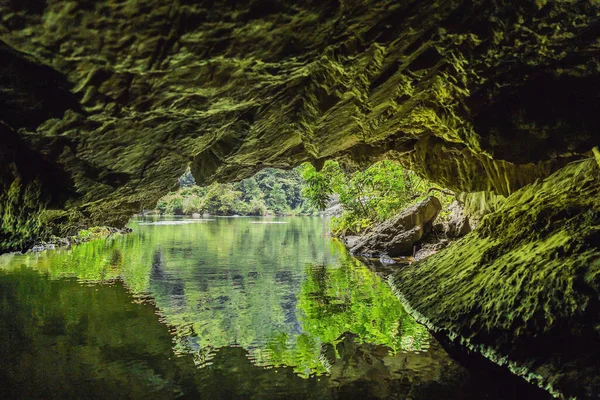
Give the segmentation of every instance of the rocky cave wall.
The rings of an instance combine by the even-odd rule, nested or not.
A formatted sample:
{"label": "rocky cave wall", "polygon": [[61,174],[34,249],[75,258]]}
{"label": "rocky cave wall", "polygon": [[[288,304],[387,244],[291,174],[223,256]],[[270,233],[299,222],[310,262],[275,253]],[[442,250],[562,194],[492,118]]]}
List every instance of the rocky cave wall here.
{"label": "rocky cave wall", "polygon": [[477,229],[447,249],[421,262],[395,272],[389,279],[397,293],[418,320],[430,328],[502,365],[561,398],[595,399],[600,392],[600,256],[600,162],[589,159],[571,163],[545,179],[522,188],[508,197],[497,211],[486,216]]}
{"label": "rocky cave wall", "polygon": [[340,158],[351,167],[365,165],[383,157],[394,158],[443,186],[462,192],[484,191],[507,195],[585,154],[598,142],[600,101],[598,4],[594,1],[499,0],[303,1],[79,0],[8,0],[0,2],[0,250],[21,249],[51,233],[67,234],[80,227],[99,224],[122,225],[132,213],[149,206],[170,189],[189,164],[198,183],[244,178],[267,166],[287,168],[308,160],[318,165],[328,158]]}

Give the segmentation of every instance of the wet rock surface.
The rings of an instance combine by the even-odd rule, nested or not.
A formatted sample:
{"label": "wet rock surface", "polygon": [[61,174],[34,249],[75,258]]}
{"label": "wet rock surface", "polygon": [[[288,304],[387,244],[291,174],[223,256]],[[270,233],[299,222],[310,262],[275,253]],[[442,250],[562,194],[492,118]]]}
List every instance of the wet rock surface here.
{"label": "wet rock surface", "polygon": [[461,237],[467,234],[472,231],[472,223],[469,218],[464,209],[459,203],[458,201],[455,201],[448,207],[451,214],[446,227],[446,233],[448,237],[452,238],[456,238]]}
{"label": "wet rock surface", "polygon": [[574,2],[466,0],[438,1],[313,1],[301,2],[249,0],[200,2],[184,0],[11,2],[0,2],[0,81],[3,85],[0,100],[0,174],[2,231],[0,241],[1,250],[26,248],[50,233],[66,237],[82,227],[99,225],[122,226],[130,215],[152,205],[171,188],[190,162],[197,183],[245,178],[265,166],[288,168],[307,160],[320,165],[326,158],[341,158],[350,166],[365,165],[383,156],[397,159],[427,178],[458,192],[487,191],[507,195],[590,151],[597,141],[599,106],[598,8],[595,1]]}
{"label": "wet rock surface", "polygon": [[594,399],[600,392],[600,336],[598,331],[600,287],[600,170],[593,158],[568,165],[547,179],[513,193],[497,211],[486,216],[477,229],[438,253],[424,260],[396,270],[390,280],[401,299],[414,316],[430,328],[510,369],[558,396]]}
{"label": "wet rock surface", "polygon": [[356,240],[350,250],[353,254],[370,257],[375,256],[385,255],[393,257],[411,255],[415,252],[415,246],[425,235],[431,231],[434,222],[442,207],[440,202],[437,198],[430,196],[421,202],[407,208],[394,217],[377,226],[373,231]]}
{"label": "wet rock surface", "polygon": [[486,213],[480,227],[446,249],[424,261],[398,270],[394,282],[425,323],[455,335],[500,363],[508,361],[517,374],[537,376],[554,391],[584,398],[599,394],[598,348],[598,172],[587,163],[568,166],[549,181],[541,181],[573,160],[590,156],[592,147],[599,145],[600,119],[600,62],[598,1],[509,1],[487,0],[413,1],[222,1],[200,2],[185,0],[8,2],[0,3],[0,252],[26,249],[54,234],[63,238],[92,225],[123,226],[129,218],[173,188],[189,163],[197,183],[244,178],[265,167],[289,168],[307,160],[319,165],[327,158],[339,158],[349,167],[364,166],[381,157],[393,158],[427,178],[468,198],[464,206]]}

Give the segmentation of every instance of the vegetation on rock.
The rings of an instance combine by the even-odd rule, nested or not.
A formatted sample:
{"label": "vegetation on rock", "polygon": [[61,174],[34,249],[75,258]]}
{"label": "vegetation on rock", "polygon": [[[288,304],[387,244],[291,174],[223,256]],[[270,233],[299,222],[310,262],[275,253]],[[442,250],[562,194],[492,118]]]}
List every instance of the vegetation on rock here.
{"label": "vegetation on rock", "polygon": [[[317,171],[311,164],[302,165],[302,175],[306,183],[303,193],[316,208],[324,209],[333,195],[338,195],[344,211],[340,216],[332,218],[332,231],[338,235],[357,235],[362,234],[399,213],[405,208],[426,198],[430,189],[436,186],[393,161],[384,160],[376,163],[364,170],[352,173],[345,172],[339,163],[334,161],[327,161],[321,170]],[[444,207],[452,202],[452,196],[440,192],[440,198]]]}
{"label": "vegetation on rock", "polygon": [[447,332],[450,336],[498,363],[508,365],[516,373],[565,398],[594,398],[600,391],[600,340],[598,334],[600,283],[600,170],[593,158],[569,164],[545,180],[519,190],[507,198],[497,211],[484,217],[477,229],[447,248],[423,261],[395,272],[391,281],[415,316],[432,330]]}
{"label": "vegetation on rock", "polygon": [[122,3],[56,0],[51,2],[0,1],[0,77],[5,89],[0,100],[0,210],[2,221],[1,250],[26,247],[46,235],[69,236],[82,226],[123,226],[131,215],[156,204],[190,163],[199,184],[248,178],[264,167],[290,168],[305,161],[321,164],[325,159],[340,158],[363,167],[388,154],[426,178],[455,191],[491,191],[504,195],[546,176],[571,159],[584,157],[598,142],[598,10],[597,2],[587,1],[377,1],[262,2],[254,1],[177,2],[157,0]]}

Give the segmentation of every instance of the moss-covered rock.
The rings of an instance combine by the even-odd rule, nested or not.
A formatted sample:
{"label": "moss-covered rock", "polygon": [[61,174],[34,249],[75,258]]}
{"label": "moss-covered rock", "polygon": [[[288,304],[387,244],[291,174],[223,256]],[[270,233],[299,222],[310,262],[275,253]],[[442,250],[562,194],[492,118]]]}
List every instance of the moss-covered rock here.
{"label": "moss-covered rock", "polygon": [[[3,127],[1,155],[2,187],[3,249],[23,247],[49,230],[65,236],[87,225],[122,225],[130,213],[151,205],[173,186],[190,162],[197,182],[241,179],[266,166],[287,168],[307,160],[319,164],[326,158],[338,157],[361,166],[383,156],[396,158],[425,176],[457,191],[492,191],[505,196],[598,146],[599,110],[598,5],[593,1],[539,1],[477,0],[426,1],[311,1],[259,0],[198,2],[189,0],[93,1],[57,0],[42,2],[8,0],[0,3],[0,120]],[[6,173],[16,153],[4,147],[4,130],[12,132],[19,147],[32,160],[17,173]],[[17,174],[37,183],[39,190],[27,183],[14,184]],[[14,212],[15,198],[34,199]],[[50,164],[50,176],[42,171]]]}
{"label": "moss-covered rock", "polygon": [[515,372],[562,397],[595,398],[600,390],[600,234],[600,168],[593,158],[569,164],[546,179],[521,189],[509,196],[497,211],[484,217],[478,229],[439,253],[419,263],[400,269],[390,279],[398,294],[421,322],[499,363],[507,365]]}

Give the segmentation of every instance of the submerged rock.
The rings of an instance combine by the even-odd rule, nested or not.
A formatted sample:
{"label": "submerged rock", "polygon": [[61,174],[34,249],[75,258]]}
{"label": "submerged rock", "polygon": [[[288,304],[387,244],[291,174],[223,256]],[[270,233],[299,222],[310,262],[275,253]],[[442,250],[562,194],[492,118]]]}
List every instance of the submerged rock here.
{"label": "submerged rock", "polygon": [[562,398],[595,399],[600,391],[600,228],[600,170],[593,158],[570,164],[546,179],[521,189],[509,196],[498,210],[484,217],[479,227],[447,248],[422,261],[394,272],[391,282],[404,304],[420,322],[500,364]]}
{"label": "submerged rock", "polygon": [[375,230],[358,239],[350,251],[354,254],[363,255],[385,254],[392,257],[410,255],[414,252],[414,245],[420,241],[422,237],[430,231],[434,221],[441,209],[441,203],[437,198],[430,196],[421,202],[405,209],[396,216],[376,227]]}

